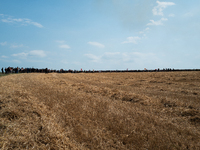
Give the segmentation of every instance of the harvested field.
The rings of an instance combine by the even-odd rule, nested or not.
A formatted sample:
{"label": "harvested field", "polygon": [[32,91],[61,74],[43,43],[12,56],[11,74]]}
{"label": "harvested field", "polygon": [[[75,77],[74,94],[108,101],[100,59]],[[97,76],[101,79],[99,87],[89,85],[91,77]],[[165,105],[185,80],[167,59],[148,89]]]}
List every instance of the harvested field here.
{"label": "harvested field", "polygon": [[55,73],[43,74],[36,73],[26,74],[16,74],[0,77],[0,149],[92,149],[133,149],[152,150],[159,149],[163,150],[176,149],[200,149],[200,72],[143,72],[139,73],[99,73],[59,74]]}

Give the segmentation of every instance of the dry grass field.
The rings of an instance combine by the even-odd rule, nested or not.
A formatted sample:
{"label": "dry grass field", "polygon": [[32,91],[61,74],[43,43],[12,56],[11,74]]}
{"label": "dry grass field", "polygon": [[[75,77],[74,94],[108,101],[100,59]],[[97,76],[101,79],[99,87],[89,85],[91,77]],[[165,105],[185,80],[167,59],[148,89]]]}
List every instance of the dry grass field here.
{"label": "dry grass field", "polygon": [[142,72],[140,73],[101,73],[59,74],[55,73],[43,74],[36,73],[24,74],[16,74],[0,77],[0,149],[42,149],[40,150],[48,149],[52,150],[61,149],[100,149],[104,150],[109,149],[157,150],[177,150],[181,149],[200,150],[200,72]]}

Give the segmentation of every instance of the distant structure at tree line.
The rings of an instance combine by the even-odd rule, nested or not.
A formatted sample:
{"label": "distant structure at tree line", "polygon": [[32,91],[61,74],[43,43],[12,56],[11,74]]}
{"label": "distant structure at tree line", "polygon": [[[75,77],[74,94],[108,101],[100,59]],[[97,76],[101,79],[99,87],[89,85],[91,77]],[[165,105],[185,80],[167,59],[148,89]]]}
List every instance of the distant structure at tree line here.
{"label": "distant structure at tree line", "polygon": [[17,68],[12,67],[8,67],[8,68],[3,69],[2,67],[1,72],[6,74],[13,73],[54,73],[52,72],[57,73],[92,73],[109,72],[161,72],[178,71],[200,71],[200,69],[175,69],[167,68],[159,69],[149,70],[145,68],[143,69],[145,70],[127,70],[129,69],[123,70],[81,70],[83,69],[79,70],[70,70],[72,69],[66,70],[62,69],[58,70],[54,70],[46,68],[45,69],[31,68],[23,68],[15,67]]}

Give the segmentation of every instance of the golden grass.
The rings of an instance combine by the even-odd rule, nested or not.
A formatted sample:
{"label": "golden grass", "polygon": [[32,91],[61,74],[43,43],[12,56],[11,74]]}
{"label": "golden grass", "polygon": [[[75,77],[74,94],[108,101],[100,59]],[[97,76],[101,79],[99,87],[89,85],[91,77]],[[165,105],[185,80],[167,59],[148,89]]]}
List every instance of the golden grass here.
{"label": "golden grass", "polygon": [[55,73],[45,74],[38,74],[36,73],[5,76],[0,78],[0,149],[97,149],[146,149],[150,150],[161,149],[200,149],[200,72],[148,72],[144,73],[117,73],[59,74]]}

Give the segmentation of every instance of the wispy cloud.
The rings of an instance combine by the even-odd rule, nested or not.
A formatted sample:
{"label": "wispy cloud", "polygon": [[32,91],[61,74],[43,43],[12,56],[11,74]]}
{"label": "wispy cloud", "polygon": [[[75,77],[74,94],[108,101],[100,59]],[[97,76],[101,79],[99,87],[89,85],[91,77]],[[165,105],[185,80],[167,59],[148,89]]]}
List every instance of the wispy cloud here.
{"label": "wispy cloud", "polygon": [[122,44],[128,43],[132,43],[137,44],[139,42],[137,41],[141,39],[141,38],[137,36],[135,37],[128,37],[126,41],[122,42]]}
{"label": "wispy cloud", "polygon": [[20,48],[25,46],[23,44],[17,45],[18,44],[13,44],[9,47],[12,48]]}
{"label": "wispy cloud", "polygon": [[58,48],[66,49],[70,49],[70,46],[66,44],[66,41],[62,40],[57,40],[54,42],[56,42],[60,44],[63,44],[58,46],[60,47]]}
{"label": "wispy cloud", "polygon": [[0,16],[2,17],[1,21],[5,23],[12,23],[19,24],[27,26],[28,25],[33,25],[37,27],[41,28],[44,26],[40,24],[40,23],[32,21],[31,19],[23,18],[14,18],[11,16],[6,15],[2,14]]}
{"label": "wispy cloud", "polygon": [[167,16],[171,17],[175,17],[175,14],[170,14]]}
{"label": "wispy cloud", "polygon": [[66,44],[58,46],[61,48],[68,49],[70,48],[70,46]]}
{"label": "wispy cloud", "polygon": [[184,17],[193,17],[194,15],[194,13],[192,12],[188,12],[184,14]]}
{"label": "wispy cloud", "polygon": [[32,50],[34,51],[26,52],[25,52],[14,54],[11,56],[23,58],[27,58],[27,56],[30,56],[41,57],[41,58],[46,56],[46,53],[42,50]]}
{"label": "wispy cloud", "polygon": [[4,42],[0,43],[1,46],[3,46],[7,45],[7,42]]}
{"label": "wispy cloud", "polygon": [[30,51],[29,54],[31,56],[44,57],[46,56],[46,53],[42,50],[32,50],[34,51]]}
{"label": "wispy cloud", "polygon": [[152,53],[147,52],[149,53],[135,52],[132,52],[128,53],[122,53],[123,59],[125,61],[129,61],[133,59],[139,59],[142,61],[149,59],[147,58],[150,57],[154,58],[156,56],[154,55],[156,54]]}
{"label": "wispy cloud", "polygon": [[133,52],[114,52],[105,52],[105,53],[99,56],[92,54],[85,54],[84,56],[88,58],[89,58],[90,61],[96,63],[108,63],[109,66],[110,64],[111,63],[116,64],[133,63],[134,63],[134,65],[142,66],[150,64],[154,64],[160,62],[160,61],[156,55],[157,54],[151,53]]}
{"label": "wispy cloud", "polygon": [[120,59],[121,59],[121,53],[119,52],[105,52],[101,57],[102,62],[104,62],[108,60],[111,61],[115,62],[116,61]]}
{"label": "wispy cloud", "polygon": [[19,63],[21,63],[21,61],[17,60],[13,60],[11,61],[18,64]]}
{"label": "wispy cloud", "polygon": [[105,52],[104,55],[108,56],[112,56],[119,55],[121,53],[119,52]]}
{"label": "wispy cloud", "polygon": [[158,26],[159,25],[163,25],[163,21],[167,21],[169,19],[165,18],[161,18],[161,19],[157,21],[151,20],[150,21],[151,23],[146,24],[149,25],[154,25]]}
{"label": "wispy cloud", "polygon": [[108,60],[113,61],[119,61],[117,60],[121,59],[122,53],[118,52],[104,52],[106,53],[101,54],[103,55],[97,56],[93,54],[87,54],[83,55],[85,56],[91,60],[93,62],[97,63],[101,63]]}
{"label": "wispy cloud", "polygon": [[146,28],[142,31],[138,32],[141,34],[142,34],[148,31],[149,30],[151,29],[148,27]]}
{"label": "wispy cloud", "polygon": [[92,62],[100,62],[101,58],[101,56],[97,56],[93,54],[85,54],[84,56],[88,57]]}
{"label": "wispy cloud", "polygon": [[7,56],[3,55],[2,54],[1,58],[9,58]]}
{"label": "wispy cloud", "polygon": [[103,53],[103,54],[99,56],[92,54],[84,54],[84,56],[88,58],[91,62],[100,63],[102,63],[108,60],[113,61],[119,61],[117,60],[121,59],[122,55],[122,53],[118,52],[107,52]]}
{"label": "wispy cloud", "polygon": [[28,56],[28,53],[26,53],[22,52],[22,53],[13,54],[12,56],[17,57],[23,57],[24,58]]}
{"label": "wispy cloud", "polygon": [[164,14],[163,15],[163,10],[169,6],[172,6],[176,4],[172,2],[164,2],[156,1],[156,2],[158,5],[153,8],[152,11],[154,15],[158,15],[163,16]]}
{"label": "wispy cloud", "polygon": [[88,44],[101,48],[104,48],[105,46],[103,44],[96,42],[88,42]]}

